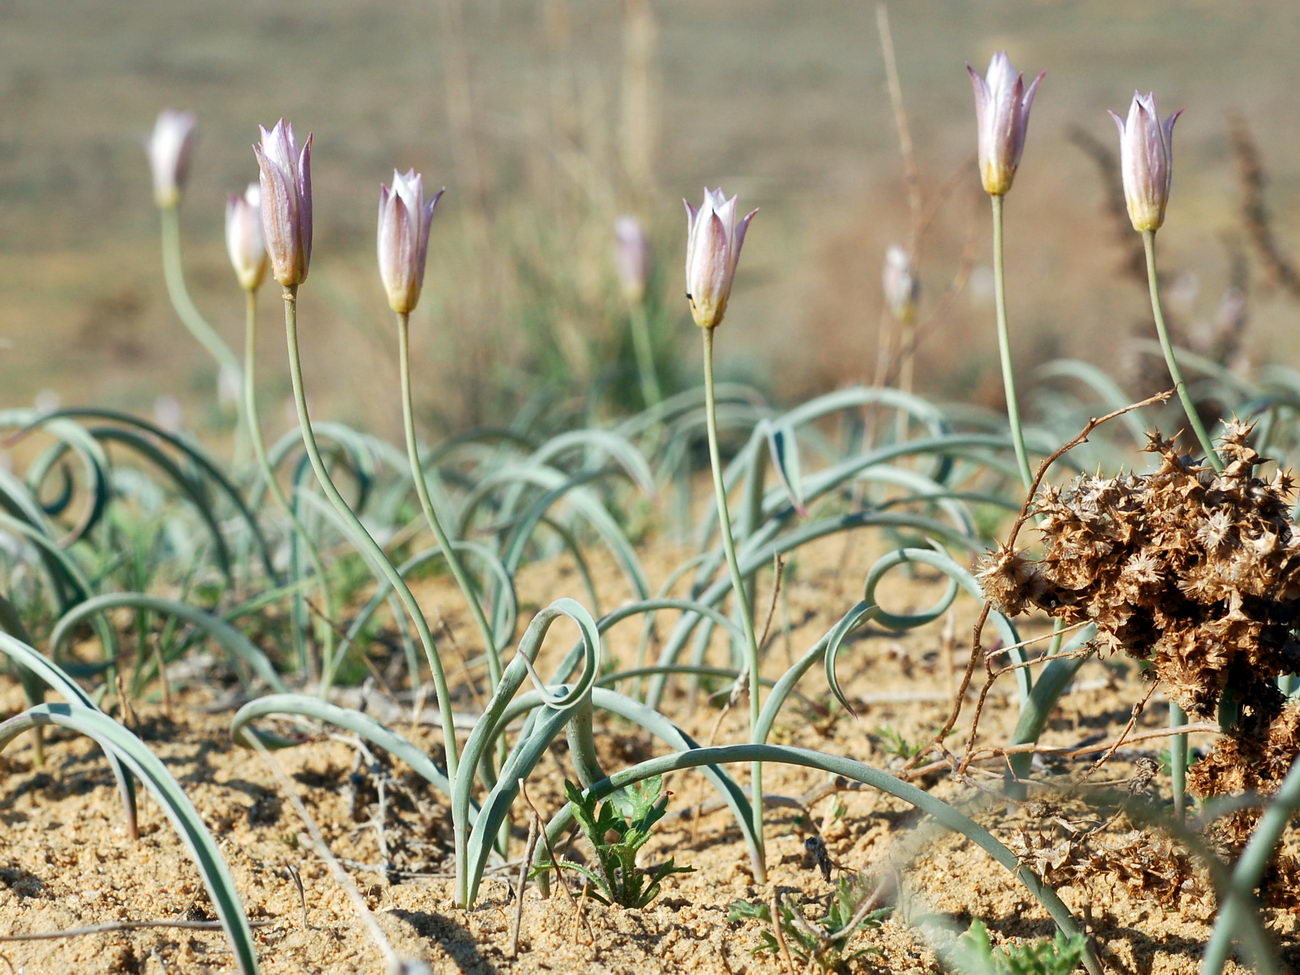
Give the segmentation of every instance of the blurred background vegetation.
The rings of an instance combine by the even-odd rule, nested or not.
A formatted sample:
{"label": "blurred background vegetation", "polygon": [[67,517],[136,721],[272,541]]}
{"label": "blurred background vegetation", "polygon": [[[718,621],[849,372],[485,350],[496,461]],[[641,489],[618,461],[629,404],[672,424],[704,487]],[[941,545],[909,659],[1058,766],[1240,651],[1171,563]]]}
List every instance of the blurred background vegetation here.
{"label": "blurred background vegetation", "polygon": [[[543,391],[606,390],[609,405],[635,396],[624,308],[612,270],[612,221],[623,212],[642,218],[657,244],[651,315],[663,363],[694,383],[698,343],[682,299],[683,196],[697,202],[705,183],[739,194],[742,209],[759,206],[720,343],[724,371],[790,398],[873,377],[881,322],[880,267],[885,247],[914,233],[873,3],[705,0],[325,0],[309,3],[2,0],[0,75],[7,121],[0,135],[0,345],[5,406],[25,405],[43,392],[66,404],[100,402],[148,412],[160,395],[180,399],[191,427],[212,420],[213,367],[173,317],[161,278],[157,223],[141,141],[162,107],[197,112],[200,138],[182,216],[187,273],[198,306],[236,346],[243,304],[226,260],[222,235],[224,196],[255,178],[255,128],[283,116],[314,135],[316,238],[311,275],[300,300],[309,381],[321,414],[398,431],[395,336],[373,262],[377,187],[396,167],[416,167],[448,191],[435,219],[424,299],[414,318],[420,404],[432,434],[509,417]],[[1080,146],[1081,138],[1113,152],[1116,133],[1104,110],[1124,111],[1135,87],[1154,90],[1164,111],[1187,108],[1177,128],[1175,189],[1161,243],[1171,308],[1189,344],[1240,359],[1287,358],[1296,307],[1253,257],[1229,121],[1239,116],[1259,148],[1281,248],[1300,247],[1296,109],[1300,15],[1289,0],[1181,3],[931,0],[890,6],[899,73],[927,221],[919,243],[922,307],[915,385],[940,399],[976,398],[998,405],[986,203],[973,167],[974,123],[966,60],[981,70],[1000,48],[1028,75],[1046,68],[1018,181],[1007,205],[1012,339],[1025,366],[1069,353],[1114,370],[1126,362],[1126,335],[1150,329],[1143,285],[1123,272],[1127,245],[1106,206],[1120,179]],[[267,407],[287,394],[276,288],[261,293]]]}

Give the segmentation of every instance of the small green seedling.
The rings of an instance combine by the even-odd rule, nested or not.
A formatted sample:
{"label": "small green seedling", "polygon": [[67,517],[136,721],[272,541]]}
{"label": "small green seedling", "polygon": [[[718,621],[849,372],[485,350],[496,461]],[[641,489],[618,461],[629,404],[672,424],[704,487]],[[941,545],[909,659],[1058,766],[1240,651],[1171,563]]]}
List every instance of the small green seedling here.
{"label": "small green seedling", "polygon": [[[849,944],[857,932],[879,927],[889,908],[859,914],[860,909],[873,890],[870,881],[863,874],[842,875],[825,916],[813,922],[786,898],[780,898],[780,927],[786,950],[801,963],[815,965],[821,972],[840,972],[854,959],[879,952],[876,948],[868,947],[850,951]],[[753,953],[775,955],[782,950],[772,926],[771,908],[767,903],[739,901],[730,904],[729,921],[756,919],[767,924]]]}
{"label": "small green seedling", "polygon": [[977,918],[959,942],[956,962],[958,971],[966,975],[1072,975],[1081,964],[1086,945],[1085,937],[1081,933],[1069,938],[1059,931],[1053,940],[1041,939],[1005,949],[996,949],[992,946],[986,926]]}
{"label": "small green seedling", "polygon": [[662,776],[653,776],[619,791],[603,802],[590,797],[572,783],[565,782],[565,792],[575,811],[575,817],[596,855],[596,869],[569,861],[539,863],[534,869],[534,876],[559,868],[581,874],[595,889],[588,890],[588,896],[601,903],[631,908],[644,908],[659,894],[662,880],[673,874],[691,872],[693,868],[676,866],[672,859],[647,869],[636,866],[637,853],[652,835],[653,826],[664,816],[670,794],[662,788]]}

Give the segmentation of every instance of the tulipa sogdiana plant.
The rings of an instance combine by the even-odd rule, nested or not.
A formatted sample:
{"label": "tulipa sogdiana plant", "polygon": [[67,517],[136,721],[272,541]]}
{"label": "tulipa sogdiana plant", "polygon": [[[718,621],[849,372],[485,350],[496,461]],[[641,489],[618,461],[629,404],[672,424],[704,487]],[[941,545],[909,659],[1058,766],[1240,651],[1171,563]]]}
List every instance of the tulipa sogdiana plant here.
{"label": "tulipa sogdiana plant", "polygon": [[[757,209],[736,222],[736,197],[726,198],[720,189],[706,190],[702,204],[698,210],[684,200],[688,215],[688,236],[685,271],[687,300],[694,320],[702,331],[704,356],[705,410],[708,446],[722,543],[730,574],[738,612],[745,636],[746,660],[751,735],[759,723],[761,710],[759,649],[745,581],[737,559],[718,443],[714,373],[714,331],[724,317],[747,228]],[[754,762],[752,774],[752,822],[761,861],[763,849],[763,805],[761,763]]]}
{"label": "tulipa sogdiana plant", "polygon": [[168,109],[160,113],[145,147],[151,171],[154,197],[160,216],[165,284],[174,309],[189,332],[202,345],[218,366],[220,388],[225,388],[238,379],[239,367],[235,354],[207,321],[191,299],[184,278],[179,229],[179,208],[192,162],[197,123],[193,113]]}
{"label": "tulipa sogdiana plant", "polygon": [[435,208],[444,191],[440,190],[431,199],[425,200],[422,175],[410,169],[405,175],[394,170],[392,187],[381,185],[378,219],[378,265],[390,306],[397,316],[404,433],[412,480],[425,518],[434,534],[449,568],[463,594],[483,640],[491,683],[495,686],[501,676],[501,666],[494,632],[454,543],[446,531],[431,498],[419,453],[414,417],[410,361],[409,317],[419,300],[425,269],[430,228]]}
{"label": "tulipa sogdiana plant", "polygon": [[1161,122],[1153,93],[1145,95],[1135,92],[1126,121],[1111,111],[1120,135],[1121,169],[1125,199],[1132,226],[1143,238],[1151,303],[1160,345],[1183,408],[1208,463],[1220,471],[1223,466],[1186,388],[1167,329],[1159,293],[1155,248],[1155,234],[1163,224],[1172,182],[1172,132],[1181,109]]}
{"label": "tulipa sogdiana plant", "polygon": [[393,587],[415,628],[430,668],[443,727],[447,770],[453,777],[458,764],[458,751],[448,687],[442,662],[424,614],[402,575],[348,505],[331,478],[313,432],[303,380],[296,314],[298,288],[308,273],[312,241],[310,156],[311,136],[299,147],[291,125],[280,120],[271,132],[260,128],[262,140],[254,149],[261,173],[263,229],[273,274],[284,290],[286,336],[292,387],[305,451],[318,482],[355,542],[381,576]]}
{"label": "tulipa sogdiana plant", "polygon": [[[296,543],[302,545],[319,580],[324,618],[318,618],[316,628],[327,666],[319,666],[302,635],[302,605],[295,599],[294,641],[303,672],[314,678],[333,673],[329,663],[334,648],[334,631],[330,621],[334,616],[334,604],[318,549],[302,526],[293,507],[276,477],[269,461],[258,410],[256,383],[256,295],[265,278],[269,263],[263,236],[260,185],[251,183],[242,194],[228,195],[226,214],[226,244],[232,267],[245,297],[245,328],[243,382],[243,403],[246,424],[255,459],[272,495],[290,520]],[[326,694],[328,687],[322,685],[321,692]]]}
{"label": "tulipa sogdiana plant", "polygon": [[[886,345],[882,361],[889,360],[886,369],[897,370],[897,387],[907,393],[912,392],[915,355],[915,326],[920,292],[914,259],[907,249],[897,244],[891,244],[886,251],[882,272],[882,291],[886,307],[893,323],[892,338]],[[908,415],[901,411],[897,417],[897,428],[899,441],[906,439],[908,426]],[[886,378],[883,370],[879,378]]]}
{"label": "tulipa sogdiana plant", "polygon": [[167,109],[160,112],[146,146],[153,182],[155,202],[160,209],[176,208],[179,204],[191,165],[197,125],[195,114],[190,112]]}
{"label": "tulipa sogdiana plant", "polygon": [[653,407],[661,401],[662,393],[656,372],[645,303],[651,257],[649,241],[642,224],[635,216],[623,215],[615,221],[614,261],[622,292],[630,311],[633,342],[643,399],[646,407]]}
{"label": "tulipa sogdiana plant", "polygon": [[[1155,247],[1155,233],[1163,224],[1172,182],[1172,132],[1181,109],[1162,122],[1159,117],[1153,92],[1144,96],[1135,91],[1126,121],[1110,111],[1120,134],[1121,170],[1126,206],[1134,229],[1142,235],[1151,305],[1161,349],[1184,411],[1207,461],[1218,472],[1223,466],[1186,387],[1167,328],[1160,296]],[[1171,774],[1176,814],[1181,817],[1185,803],[1185,780],[1188,757],[1186,735],[1177,735],[1171,742]],[[1179,704],[1170,701],[1170,725],[1180,726],[1186,723],[1186,716]],[[1225,691],[1225,705],[1231,697]]]}
{"label": "tulipa sogdiana plant", "polygon": [[978,155],[982,186],[991,199],[993,221],[995,294],[999,348],[1007,409],[1021,479],[1027,490],[1032,481],[1019,412],[1011,354],[1006,305],[1003,245],[1003,198],[1010,190],[1022,155],[1033,98],[1045,72],[1040,73],[1026,89],[1021,73],[1016,72],[1005,52],[997,52],[992,58],[986,75],[982,77],[968,64],[975,100],[978,135]]}

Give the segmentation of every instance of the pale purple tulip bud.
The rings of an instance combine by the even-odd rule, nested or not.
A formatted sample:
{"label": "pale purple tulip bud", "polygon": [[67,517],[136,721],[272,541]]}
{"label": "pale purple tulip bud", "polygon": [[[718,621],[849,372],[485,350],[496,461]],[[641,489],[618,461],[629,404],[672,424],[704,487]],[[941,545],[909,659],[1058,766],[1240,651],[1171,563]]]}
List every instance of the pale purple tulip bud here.
{"label": "pale purple tulip bud", "polygon": [[394,171],[392,188],[381,184],[378,220],[378,260],[381,277],[392,309],[399,314],[407,314],[415,308],[420,296],[425,269],[429,232],[434,209],[444,190],[440,191],[425,202],[421,175],[412,169],[404,174]]}
{"label": "pale purple tulip bud", "polygon": [[1004,196],[1010,189],[1023,152],[1030,111],[1036,90],[1046,72],[1041,72],[1026,90],[1022,74],[1016,72],[1005,52],[997,52],[992,57],[986,76],[982,77],[967,63],[967,70],[971,78],[976,103],[978,138],[978,157],[983,187],[989,195]]}
{"label": "pale purple tulip bud", "polygon": [[650,271],[650,248],[647,236],[641,224],[635,217],[626,215],[618,218],[615,223],[615,249],[614,254],[616,269],[625,298],[631,305],[639,304],[644,298]]}
{"label": "pale purple tulip bud", "polygon": [[300,148],[291,125],[281,118],[270,132],[259,126],[261,142],[253,147],[260,169],[261,204],[264,238],[275,280],[286,288],[300,284],[307,278],[312,248],[312,203],[310,165],[311,134]]}
{"label": "pale purple tulip bud", "polygon": [[1182,110],[1175,112],[1162,123],[1159,118],[1153,92],[1144,96],[1135,92],[1126,122],[1113,112],[1109,113],[1116,122],[1120,136],[1122,178],[1128,212],[1134,229],[1140,232],[1158,230],[1163,223],[1172,181],[1172,133],[1174,125]]}
{"label": "pale purple tulip bud", "polygon": [[170,433],[181,433],[183,426],[183,409],[180,402],[175,396],[165,394],[158,396],[155,400],[153,408],[153,418],[155,425]]}
{"label": "pale purple tulip bud", "polygon": [[919,284],[912,259],[909,253],[899,245],[891,244],[886,251],[882,277],[883,291],[887,307],[896,320],[903,323],[909,323],[915,319],[919,294]]}
{"label": "pale purple tulip bud", "polygon": [[177,207],[188,175],[196,131],[196,118],[193,113],[167,109],[160,112],[146,147],[152,173],[155,201],[160,208]]}
{"label": "pale purple tulip bud", "polygon": [[225,229],[228,253],[241,287],[247,291],[256,291],[264,278],[268,263],[263,237],[260,203],[261,194],[259,185],[255,183],[249,185],[243,195],[230,194],[227,200]]}
{"label": "pale purple tulip bud", "polygon": [[706,189],[703,203],[698,210],[684,201],[688,214],[688,239],[686,261],[686,284],[687,296],[695,323],[701,328],[712,329],[722,322],[730,294],[739,257],[749,223],[758,210],[751,211],[737,224],[735,220],[736,197],[726,198],[720,188],[712,190]]}

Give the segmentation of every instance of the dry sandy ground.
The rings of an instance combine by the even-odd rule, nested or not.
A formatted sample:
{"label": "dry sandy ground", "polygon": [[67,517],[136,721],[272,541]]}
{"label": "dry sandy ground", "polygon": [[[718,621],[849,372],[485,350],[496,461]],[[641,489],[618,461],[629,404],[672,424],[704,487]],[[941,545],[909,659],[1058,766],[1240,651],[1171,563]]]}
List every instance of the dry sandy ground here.
{"label": "dry sandy ground", "polygon": [[[752,954],[761,926],[726,920],[735,899],[767,900],[773,888],[824,908],[831,890],[803,852],[808,828],[792,808],[773,807],[768,820],[769,886],[755,885],[738,832],[724,811],[668,820],[643,854],[643,863],[671,855],[695,872],[670,878],[648,910],[628,911],[527,891],[516,950],[513,937],[515,872],[488,875],[478,907],[469,913],[452,907],[447,803],[399,764],[386,765],[383,840],[401,876],[383,875],[376,786],[349,740],[321,735],[277,755],[335,854],[346,864],[379,928],[399,956],[425,960],[436,973],[729,973],[782,971],[780,960]],[[143,802],[139,842],[128,840],[105,763],[88,740],[51,732],[44,767],[36,768],[29,738],[15,743],[0,759],[0,934],[50,932],[120,920],[209,919],[211,910],[198,875],[157,805]],[[226,691],[195,686],[179,694],[169,717],[158,703],[138,703],[136,729],[181,781],[221,845],[253,922],[264,972],[270,973],[383,971],[382,957],[346,894],[305,842],[303,826],[262,759],[229,743],[228,712],[209,712]],[[1063,900],[1088,923],[1111,972],[1176,975],[1194,972],[1216,908],[1202,875],[1181,869],[1158,835],[1092,809],[1068,787],[1089,762],[1049,762],[1034,773],[1050,785],[1021,805],[994,799],[943,775],[922,783],[965,807],[996,835],[1040,868],[1059,872]],[[981,917],[998,940],[1045,936],[1053,930],[1043,911],[1010,874],[961,837],[930,835],[909,867],[897,859],[919,818],[898,800],[863,789],[820,799],[809,810],[838,869],[901,876],[909,898],[882,927],[861,934],[855,946],[876,950],[851,964],[853,972],[939,972],[934,952],[911,923],[939,912],[958,930]],[[786,709],[773,740],[843,754],[884,768],[894,763],[875,731],[888,725],[914,741],[941,725],[961,648],[950,658],[938,624],[902,639],[876,629],[854,642],[842,657],[842,679],[863,717],[826,720],[798,701]],[[220,932],[147,927],[101,934],[0,943],[0,957],[18,972],[199,972],[231,970],[232,958]],[[1105,663],[1088,663],[1044,739],[1059,745],[1118,734],[1143,690],[1135,678]],[[861,572],[843,572],[842,542],[801,553],[799,574],[787,589],[789,642],[796,652],[811,643],[855,597]],[[658,747],[620,722],[607,721],[597,737],[607,769],[650,756]],[[568,765],[564,745],[556,745],[528,788],[543,817],[556,810]],[[1013,688],[1008,677],[995,690],[981,726],[982,740],[996,742],[1014,719]],[[827,780],[823,773],[769,766],[764,786],[771,793],[799,797]],[[1123,749],[1089,781],[1123,784],[1132,778],[1135,759],[1158,754],[1160,739]],[[688,732],[707,739],[718,712],[674,696],[665,708]],[[1300,958],[1300,920],[1282,907],[1268,915],[1293,967]],[[530,572],[523,589],[538,599],[573,577],[562,565]],[[701,778],[684,774],[670,783],[675,811],[709,797]],[[892,585],[899,607],[926,603],[933,584],[899,578]],[[769,677],[783,669],[786,637],[778,632],[767,654]],[[439,733],[427,726],[398,729],[436,753]],[[812,701],[825,701],[824,680],[816,667],[800,685]],[[432,606],[453,607],[454,595],[432,582],[421,595]],[[717,742],[742,740],[741,719],[727,716]],[[1138,730],[1160,726],[1165,709],[1151,704],[1137,722]],[[9,714],[22,704],[17,688],[7,685],[0,703]],[[968,726],[969,705],[950,743],[960,752]],[[286,867],[301,874],[305,906]],[[1101,826],[1069,847],[1064,838]],[[630,653],[614,631],[613,653]],[[962,615],[954,632],[970,632]]]}

